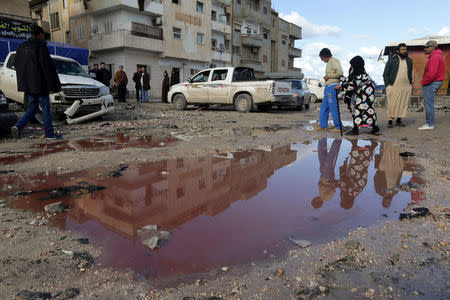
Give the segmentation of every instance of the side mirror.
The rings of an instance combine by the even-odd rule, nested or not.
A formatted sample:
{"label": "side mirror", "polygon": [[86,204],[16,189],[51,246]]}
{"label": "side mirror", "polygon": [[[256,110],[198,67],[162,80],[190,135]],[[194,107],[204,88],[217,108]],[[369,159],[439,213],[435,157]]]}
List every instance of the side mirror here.
{"label": "side mirror", "polygon": [[96,74],[92,72],[89,73],[90,77],[95,79],[96,78]]}
{"label": "side mirror", "polygon": [[188,78],[187,81],[189,83],[191,83],[192,79],[190,78]]}

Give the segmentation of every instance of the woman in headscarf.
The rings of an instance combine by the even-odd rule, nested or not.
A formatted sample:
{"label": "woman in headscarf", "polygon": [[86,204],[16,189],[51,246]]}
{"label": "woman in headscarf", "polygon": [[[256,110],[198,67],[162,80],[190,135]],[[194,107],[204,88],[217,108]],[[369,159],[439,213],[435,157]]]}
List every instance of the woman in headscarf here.
{"label": "woman in headscarf", "polygon": [[374,91],[375,93],[375,84],[364,68],[365,63],[361,56],[356,56],[350,60],[350,68],[348,77],[342,76],[340,78],[340,82],[341,84],[335,87],[336,91],[340,89],[345,92],[346,101],[350,101],[351,96],[355,94],[355,108],[353,112],[353,122],[354,126],[352,130],[346,133],[348,135],[358,135],[358,127],[372,127],[371,134],[377,134],[380,130],[376,124],[377,118],[373,105],[375,98]]}
{"label": "woman in headscarf", "polygon": [[162,85],[162,102],[168,103],[168,94],[170,86],[169,77],[167,71],[164,71],[164,77]]}

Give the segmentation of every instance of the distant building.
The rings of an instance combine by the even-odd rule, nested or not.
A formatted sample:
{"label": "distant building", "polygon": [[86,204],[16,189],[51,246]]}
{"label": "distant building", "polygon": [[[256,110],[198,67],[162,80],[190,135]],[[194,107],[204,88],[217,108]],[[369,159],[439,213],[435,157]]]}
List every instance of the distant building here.
{"label": "distant building", "polygon": [[387,45],[384,50],[384,55],[391,55],[397,45],[403,42],[408,46],[408,54],[413,61],[413,76],[414,80],[413,87],[413,95],[422,95],[421,82],[427,60],[427,55],[424,54],[424,46],[428,40],[435,40],[438,44],[438,48],[442,50],[446,67],[446,75],[442,86],[439,92],[439,95],[450,95],[450,85],[449,81],[450,77],[450,36],[427,36],[422,38],[406,41],[393,42]]}

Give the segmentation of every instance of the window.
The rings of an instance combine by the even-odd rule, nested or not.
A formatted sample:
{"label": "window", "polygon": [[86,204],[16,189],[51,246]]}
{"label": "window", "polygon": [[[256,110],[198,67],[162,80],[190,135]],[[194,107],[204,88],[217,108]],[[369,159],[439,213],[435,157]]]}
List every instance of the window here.
{"label": "window", "polygon": [[106,21],[108,22],[104,23],[104,28],[105,28],[104,32],[107,33],[112,33],[113,29],[112,31],[112,21]]}
{"label": "window", "polygon": [[237,4],[241,5],[241,0],[237,0]]}
{"label": "window", "polygon": [[216,39],[212,39],[211,43],[212,45],[212,49],[215,50],[216,50],[217,46],[217,40]]}
{"label": "window", "polygon": [[68,0],[63,0],[63,7],[64,9],[68,7]]}
{"label": "window", "polygon": [[263,55],[263,62],[266,63],[267,63],[268,59],[268,56],[267,55]]}
{"label": "window", "polygon": [[191,69],[190,74],[193,75],[197,74],[200,70],[196,69]]}
{"label": "window", "polygon": [[204,6],[202,2],[197,1],[196,7],[196,11],[200,13],[203,13],[203,6]]}
{"label": "window", "polygon": [[211,16],[212,20],[215,21],[216,21],[217,17],[217,12],[216,11],[212,11]]}
{"label": "window", "polygon": [[10,69],[15,69],[15,54],[12,54],[9,59],[7,63],[6,67]]}
{"label": "window", "polygon": [[176,4],[181,5],[181,0],[172,0],[172,3]]}
{"label": "window", "polygon": [[225,51],[228,51],[230,48],[230,40],[225,40]]}
{"label": "window", "polygon": [[84,28],[85,27],[81,26],[77,28],[77,38],[80,40],[85,38],[85,33]]}
{"label": "window", "polygon": [[203,82],[207,82],[209,77],[210,71],[204,71],[195,76],[191,81],[192,83]]}
{"label": "window", "polygon": [[71,41],[70,31],[66,31],[65,34],[65,43],[70,43]]}
{"label": "window", "polygon": [[267,40],[268,39],[268,35],[269,34],[265,33],[263,35],[265,40],[266,39]]}
{"label": "window", "polygon": [[199,44],[203,44],[203,42],[204,34],[200,33],[197,33],[197,43]]}
{"label": "window", "polygon": [[228,70],[224,69],[222,70],[215,70],[212,75],[211,81],[214,81],[225,80],[227,76]]}
{"label": "window", "polygon": [[42,8],[41,10],[37,10],[33,13],[35,13],[35,18],[39,20],[42,20],[43,19],[42,14]]}
{"label": "window", "polygon": [[286,40],[284,38],[282,41],[282,45],[286,45]]}
{"label": "window", "polygon": [[268,10],[267,7],[263,7],[263,12],[266,16],[268,14]]}
{"label": "window", "polygon": [[182,39],[181,29],[179,28],[173,27],[173,38],[176,39]]}
{"label": "window", "polygon": [[233,54],[235,54],[240,55],[240,51],[241,53],[240,48],[239,46],[233,46],[233,50],[232,48],[233,52]]}
{"label": "window", "polygon": [[286,64],[284,59],[283,61],[282,59],[281,63],[282,67],[285,67]]}
{"label": "window", "polygon": [[60,28],[59,19],[59,13],[57,12],[53,13],[51,13],[50,16],[51,29],[54,30],[58,29]]}
{"label": "window", "polygon": [[291,88],[292,86],[292,89],[302,90],[302,85],[301,81],[292,81]]}

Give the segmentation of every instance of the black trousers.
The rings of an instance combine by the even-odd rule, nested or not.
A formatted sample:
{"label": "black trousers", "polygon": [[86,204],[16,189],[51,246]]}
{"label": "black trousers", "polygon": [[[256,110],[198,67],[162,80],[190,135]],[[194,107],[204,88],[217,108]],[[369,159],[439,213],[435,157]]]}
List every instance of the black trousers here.
{"label": "black trousers", "polygon": [[141,100],[140,95],[141,88],[136,88],[136,100],[139,102]]}
{"label": "black trousers", "polygon": [[119,83],[118,90],[118,101],[121,102],[126,102],[126,84],[122,83],[120,85]]}

